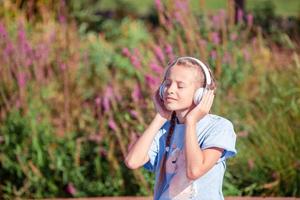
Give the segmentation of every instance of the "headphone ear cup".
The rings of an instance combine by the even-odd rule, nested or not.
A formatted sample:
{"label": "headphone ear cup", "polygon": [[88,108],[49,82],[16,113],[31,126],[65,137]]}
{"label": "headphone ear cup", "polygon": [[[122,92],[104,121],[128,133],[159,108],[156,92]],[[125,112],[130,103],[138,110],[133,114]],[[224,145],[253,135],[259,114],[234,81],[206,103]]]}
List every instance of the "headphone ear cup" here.
{"label": "headphone ear cup", "polygon": [[195,93],[194,95],[194,99],[192,100],[194,100],[194,104],[197,105],[199,104],[203,96],[204,92],[205,89],[202,87],[200,88],[198,88]]}
{"label": "headphone ear cup", "polygon": [[161,99],[162,100],[163,100],[163,96],[165,87],[165,85],[166,84],[162,83],[159,88],[159,95]]}

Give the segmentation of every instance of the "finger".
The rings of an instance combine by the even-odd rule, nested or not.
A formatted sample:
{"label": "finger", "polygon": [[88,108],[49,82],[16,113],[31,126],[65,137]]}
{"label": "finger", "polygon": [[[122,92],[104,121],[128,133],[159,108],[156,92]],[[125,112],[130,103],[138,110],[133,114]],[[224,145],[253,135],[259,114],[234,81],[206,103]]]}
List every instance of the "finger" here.
{"label": "finger", "polygon": [[206,89],[204,92],[204,96],[203,96],[202,100],[201,100],[203,105],[206,105],[208,101],[210,94],[210,90]]}
{"label": "finger", "polygon": [[213,92],[212,92],[209,98],[209,102],[212,102],[215,96]]}
{"label": "finger", "polygon": [[213,91],[209,98],[208,103],[209,108],[212,106],[215,94],[214,96]]}
{"label": "finger", "polygon": [[212,90],[211,89],[208,93],[208,96],[207,99],[209,103],[211,99],[214,95],[214,91]]}
{"label": "finger", "polygon": [[210,108],[213,96],[213,90],[208,90],[210,91],[207,91],[206,95],[203,101],[202,108],[205,110],[211,109]]}

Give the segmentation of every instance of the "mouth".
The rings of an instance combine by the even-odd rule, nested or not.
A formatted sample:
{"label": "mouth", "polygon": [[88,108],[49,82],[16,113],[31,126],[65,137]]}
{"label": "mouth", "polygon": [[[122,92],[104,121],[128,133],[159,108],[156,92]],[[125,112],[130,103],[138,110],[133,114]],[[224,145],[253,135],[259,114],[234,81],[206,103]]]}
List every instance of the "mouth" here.
{"label": "mouth", "polygon": [[176,99],[169,97],[167,97],[166,100],[167,102],[172,101],[176,101]]}

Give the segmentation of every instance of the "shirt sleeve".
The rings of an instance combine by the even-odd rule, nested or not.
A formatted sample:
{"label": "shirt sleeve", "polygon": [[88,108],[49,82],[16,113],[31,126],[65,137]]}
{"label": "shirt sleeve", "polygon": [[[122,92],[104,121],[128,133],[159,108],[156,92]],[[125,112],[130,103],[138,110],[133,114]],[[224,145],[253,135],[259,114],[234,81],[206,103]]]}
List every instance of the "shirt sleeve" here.
{"label": "shirt sleeve", "polygon": [[232,124],[229,120],[226,120],[216,126],[210,131],[205,139],[201,148],[201,149],[205,149],[213,147],[216,147],[224,149],[223,153],[218,161],[219,162],[226,160],[227,158],[235,156],[237,152],[235,148],[236,140],[236,136],[233,125]]}
{"label": "shirt sleeve", "polygon": [[148,152],[149,160],[148,162],[143,165],[143,167],[147,170],[151,172],[155,172],[156,166],[158,162],[159,148],[160,145],[159,144],[161,136],[166,132],[165,127],[166,127],[166,123],[158,132],[154,138],[152,143]]}

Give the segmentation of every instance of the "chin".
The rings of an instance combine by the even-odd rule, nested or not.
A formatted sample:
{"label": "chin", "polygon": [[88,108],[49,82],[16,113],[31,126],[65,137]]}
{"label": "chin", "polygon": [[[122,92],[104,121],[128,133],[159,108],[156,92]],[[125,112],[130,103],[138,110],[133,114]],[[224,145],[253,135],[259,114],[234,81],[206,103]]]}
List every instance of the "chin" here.
{"label": "chin", "polygon": [[187,109],[190,107],[185,107],[179,106],[175,104],[165,104],[166,109],[170,111],[182,111]]}
{"label": "chin", "polygon": [[175,111],[178,106],[177,106],[173,104],[171,104],[165,103],[165,106],[167,110],[171,111]]}

